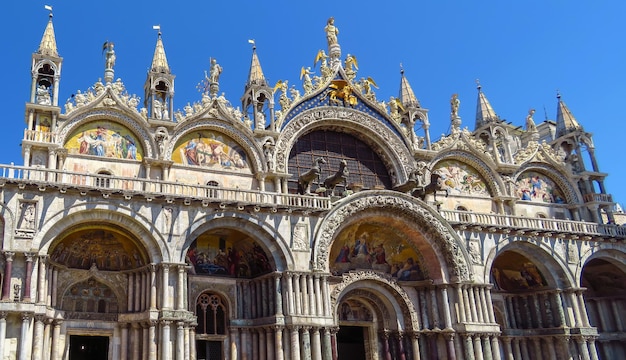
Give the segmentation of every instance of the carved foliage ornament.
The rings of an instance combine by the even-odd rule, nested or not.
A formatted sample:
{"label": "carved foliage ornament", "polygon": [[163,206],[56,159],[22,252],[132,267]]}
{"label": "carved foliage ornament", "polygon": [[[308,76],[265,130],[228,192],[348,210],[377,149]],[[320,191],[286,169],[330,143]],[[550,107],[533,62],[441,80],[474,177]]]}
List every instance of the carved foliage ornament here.
{"label": "carved foliage ornament", "polygon": [[400,215],[408,216],[420,229],[426,239],[430,239],[433,243],[444,256],[448,267],[449,275],[457,277],[461,280],[470,280],[470,269],[467,264],[468,262],[458,240],[450,229],[443,224],[442,220],[425,208],[419,205],[416,200],[403,194],[389,192],[384,195],[382,191],[377,195],[355,195],[352,201],[338,206],[329,213],[318,233],[314,252],[316,269],[321,270],[327,269],[330,246],[337,232],[351,217],[360,212],[375,208],[383,208],[387,211],[391,211]]}

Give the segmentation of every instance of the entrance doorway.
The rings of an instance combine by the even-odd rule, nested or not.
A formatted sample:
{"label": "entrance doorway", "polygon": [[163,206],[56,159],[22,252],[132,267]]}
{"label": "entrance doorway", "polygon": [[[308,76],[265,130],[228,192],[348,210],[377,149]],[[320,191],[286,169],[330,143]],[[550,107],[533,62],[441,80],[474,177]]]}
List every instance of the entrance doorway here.
{"label": "entrance doorway", "polygon": [[222,341],[217,341],[197,340],[196,344],[197,356],[197,360],[220,360],[224,358],[222,350]]}
{"label": "entrance doorway", "polygon": [[94,336],[72,335],[70,337],[70,343],[69,360],[108,360],[109,342],[109,337],[105,336]]}
{"label": "entrance doorway", "polygon": [[362,360],[366,360],[365,345],[365,328],[358,326],[341,326],[336,336],[337,340],[337,344],[338,358],[341,359]]}

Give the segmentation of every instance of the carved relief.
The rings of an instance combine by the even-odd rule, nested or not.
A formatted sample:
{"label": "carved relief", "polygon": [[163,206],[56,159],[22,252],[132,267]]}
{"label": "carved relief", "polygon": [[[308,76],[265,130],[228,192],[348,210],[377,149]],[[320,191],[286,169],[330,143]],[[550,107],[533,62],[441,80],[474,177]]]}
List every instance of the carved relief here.
{"label": "carved relief", "polygon": [[308,232],[308,226],[305,224],[299,223],[295,225],[293,233],[293,239],[292,246],[294,250],[306,251],[309,250],[309,246],[308,241],[309,237]]}

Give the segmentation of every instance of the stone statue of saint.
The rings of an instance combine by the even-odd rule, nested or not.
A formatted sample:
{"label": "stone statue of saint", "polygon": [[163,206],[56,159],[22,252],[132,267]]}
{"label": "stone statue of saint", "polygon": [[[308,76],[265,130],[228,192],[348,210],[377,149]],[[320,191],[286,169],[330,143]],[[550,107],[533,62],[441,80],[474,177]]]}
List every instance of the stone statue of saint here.
{"label": "stone statue of saint", "polygon": [[212,83],[217,83],[219,82],[219,78],[222,71],[222,67],[217,63],[215,58],[211,58],[211,63],[209,75],[209,82]]}
{"label": "stone statue of saint", "polygon": [[451,110],[451,118],[454,119],[458,117],[458,112],[460,104],[460,100],[458,98],[458,94],[453,94],[450,100]]}
{"label": "stone statue of saint", "polygon": [[338,44],[338,40],[337,36],[339,32],[337,28],[334,24],[334,17],[330,17],[327,22],[325,29],[328,45],[330,48],[330,46]]}
{"label": "stone statue of saint", "polygon": [[115,65],[116,57],[114,49],[114,43],[112,42],[106,41],[103,46],[103,50],[106,50],[105,59],[105,69],[113,69],[114,65]]}
{"label": "stone statue of saint", "polygon": [[529,132],[536,132],[537,130],[535,123],[533,119],[533,116],[535,112],[535,109],[530,109],[528,114],[526,118],[526,130]]}

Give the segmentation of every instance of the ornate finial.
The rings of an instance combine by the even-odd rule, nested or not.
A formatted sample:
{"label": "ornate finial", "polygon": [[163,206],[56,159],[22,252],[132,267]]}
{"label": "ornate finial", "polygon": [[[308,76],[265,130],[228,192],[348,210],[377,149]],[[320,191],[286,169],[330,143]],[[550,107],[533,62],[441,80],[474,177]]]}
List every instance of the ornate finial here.
{"label": "ornate finial", "polygon": [[475,82],[477,86],[477,89],[480,91],[482,87],[478,78],[477,80],[476,78]]}
{"label": "ornate finial", "polygon": [[161,36],[161,30],[160,25],[153,25],[152,29],[153,27],[153,29],[158,31],[158,36]]}
{"label": "ornate finial", "polygon": [[404,75],[404,72],[403,65],[404,64],[400,63],[400,71],[401,75]]}
{"label": "ornate finial", "polygon": [[256,46],[255,41],[254,39],[248,39],[248,43],[252,44],[252,49],[255,50],[256,50]]}
{"label": "ornate finial", "polygon": [[52,6],[48,5],[44,5],[44,8],[49,11],[49,17],[52,18],[53,16],[52,10],[53,10]]}
{"label": "ornate finial", "polygon": [[560,101],[561,95],[559,89],[556,90],[557,94],[557,99],[559,99]]}

